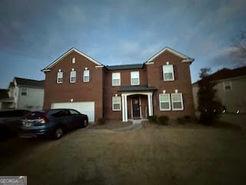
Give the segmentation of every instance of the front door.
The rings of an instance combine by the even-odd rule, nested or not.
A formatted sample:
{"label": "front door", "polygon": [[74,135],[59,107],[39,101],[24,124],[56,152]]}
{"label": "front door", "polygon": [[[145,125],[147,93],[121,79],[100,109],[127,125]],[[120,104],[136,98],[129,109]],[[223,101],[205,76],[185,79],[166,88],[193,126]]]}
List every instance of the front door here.
{"label": "front door", "polygon": [[139,97],[133,97],[132,100],[132,107],[133,111],[132,109],[133,113],[133,119],[139,119],[140,117],[140,108]]}

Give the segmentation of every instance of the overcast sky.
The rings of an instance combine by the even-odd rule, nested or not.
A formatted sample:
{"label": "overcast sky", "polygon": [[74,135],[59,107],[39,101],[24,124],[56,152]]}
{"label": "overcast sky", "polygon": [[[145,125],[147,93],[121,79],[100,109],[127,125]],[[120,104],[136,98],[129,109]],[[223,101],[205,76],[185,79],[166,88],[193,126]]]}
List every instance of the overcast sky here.
{"label": "overcast sky", "polygon": [[240,0],[164,0],[62,0],[57,1],[45,0],[0,0],[0,88],[7,88],[9,82],[15,76],[37,79],[44,79],[44,76],[40,70],[50,63],[63,53],[72,47],[74,47],[94,58],[105,65],[117,64],[142,63],[158,51],[167,46],[179,51],[195,59],[191,67],[192,81],[197,80],[200,67],[211,67],[213,71],[223,67],[236,67],[242,65],[246,65],[245,61],[233,61],[228,57],[228,53],[232,50],[232,42],[239,33],[246,30],[246,0]]}

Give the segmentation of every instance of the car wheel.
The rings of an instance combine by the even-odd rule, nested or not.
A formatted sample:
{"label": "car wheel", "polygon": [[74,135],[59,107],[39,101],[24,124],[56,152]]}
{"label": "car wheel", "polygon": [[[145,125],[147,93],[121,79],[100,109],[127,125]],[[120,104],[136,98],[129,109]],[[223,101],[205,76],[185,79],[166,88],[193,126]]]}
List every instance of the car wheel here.
{"label": "car wheel", "polygon": [[56,130],[55,128],[54,135],[55,140],[56,139],[60,139],[63,135],[64,133],[62,128],[57,128]]}
{"label": "car wheel", "polygon": [[88,125],[88,120],[87,119],[83,120],[82,128],[83,127],[87,127]]}

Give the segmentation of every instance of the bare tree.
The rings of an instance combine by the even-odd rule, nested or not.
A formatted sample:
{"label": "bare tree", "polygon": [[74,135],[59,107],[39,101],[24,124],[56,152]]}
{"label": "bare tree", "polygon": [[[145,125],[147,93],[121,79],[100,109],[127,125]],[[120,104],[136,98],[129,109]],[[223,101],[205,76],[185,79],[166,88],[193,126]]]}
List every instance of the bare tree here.
{"label": "bare tree", "polygon": [[234,60],[239,60],[244,62],[242,63],[246,62],[246,31],[242,31],[233,41],[232,46],[234,47],[234,51],[233,49],[230,54],[231,56]]}

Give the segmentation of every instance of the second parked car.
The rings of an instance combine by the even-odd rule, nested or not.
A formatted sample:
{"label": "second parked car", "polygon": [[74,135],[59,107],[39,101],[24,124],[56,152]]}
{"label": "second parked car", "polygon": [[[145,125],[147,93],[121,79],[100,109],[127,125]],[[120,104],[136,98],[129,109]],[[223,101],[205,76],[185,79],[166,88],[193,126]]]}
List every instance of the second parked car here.
{"label": "second parked car", "polygon": [[43,136],[51,136],[56,139],[57,139],[61,138],[66,131],[74,129],[74,128],[85,127],[88,125],[88,119],[87,115],[82,114],[79,112],[73,109],[51,109],[47,111],[38,111],[32,112],[25,117],[22,121],[22,124],[20,130],[20,137],[28,138],[32,137]]}

